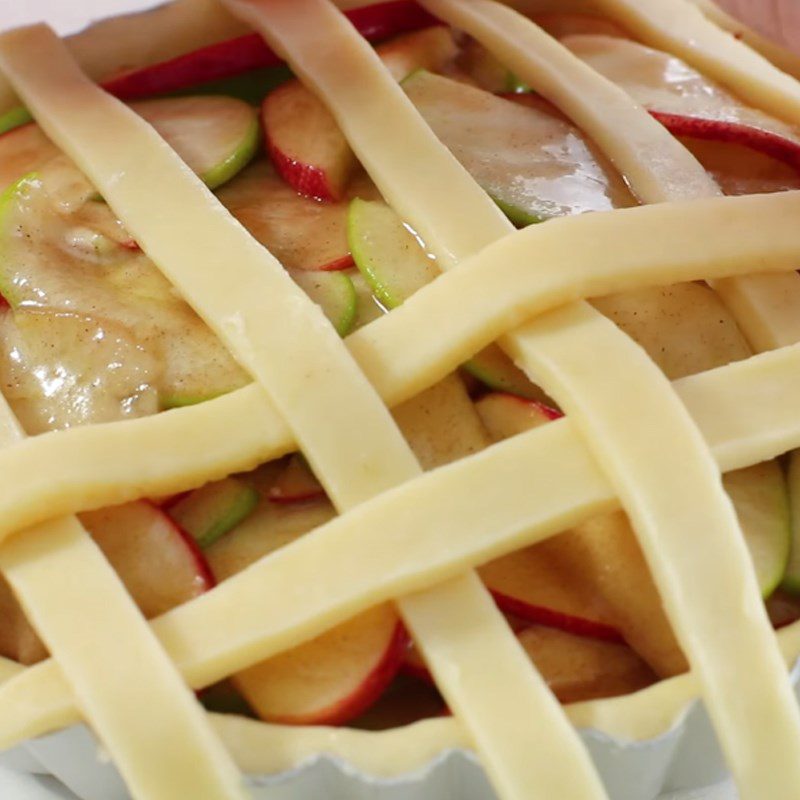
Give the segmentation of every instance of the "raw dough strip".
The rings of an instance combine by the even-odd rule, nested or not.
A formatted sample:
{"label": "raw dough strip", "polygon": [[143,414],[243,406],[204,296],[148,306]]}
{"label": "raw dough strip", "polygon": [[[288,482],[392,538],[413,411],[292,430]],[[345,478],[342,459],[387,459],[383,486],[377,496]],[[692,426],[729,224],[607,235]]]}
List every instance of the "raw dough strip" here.
{"label": "raw dough strip", "polygon": [[[719,188],[693,156],[660,124],[626,94],[627,104],[622,106],[614,93],[622,91],[607,79],[586,66],[580,59],[522,15],[491,0],[422,0],[421,5],[476,37],[502,62],[559,108],[592,138],[626,178],[635,194],[645,203],[714,197],[720,194]],[[800,275],[793,273],[780,276],[748,275],[710,283],[732,311],[751,345],[759,352],[800,341]],[[700,16],[696,9],[687,5],[692,14]],[[716,28],[703,19],[703,27]]]}
{"label": "raw dough strip", "polygon": [[[569,420],[565,419],[524,434],[424,476],[333,521],[295,543],[263,559],[207,594],[151,623],[158,637],[194,687],[200,688],[265,657],[298,644],[370,606],[457,575],[465,569],[547,537],[604,508],[618,506],[610,486],[588,456]],[[795,401],[800,391],[800,350],[799,346],[769,353],[676,382],[674,386],[702,425],[721,469],[737,469],[777,455],[800,444],[800,424]],[[57,665],[51,661],[26,670],[8,690],[0,687],[0,715],[6,727],[0,748],[76,722],[79,717]],[[299,585],[305,588],[292,605],[293,618],[287,617],[279,600]],[[386,544],[378,553],[370,545],[376,525],[387,527]],[[354,551],[362,555],[361,569],[355,582],[348,569]],[[497,487],[492,505],[482,496],[489,486]],[[326,582],[318,588],[321,574]]]}
{"label": "raw dough strip", "polygon": [[[59,39],[44,25],[7,33],[0,41],[0,63],[42,128],[79,166],[117,213],[139,244],[272,398],[338,510],[343,511],[419,474],[421,470],[392,418],[322,312],[291,279],[279,263],[236,222],[152,129],[122,104],[102,92],[82,74]],[[476,738],[484,765],[508,798],[529,798],[534,785],[543,797],[602,798],[605,794],[590,758],[542,678],[530,666],[522,648],[481,582],[474,578],[452,583],[446,590],[428,589],[409,610],[398,600],[400,612],[431,666],[445,681],[440,687],[453,705],[471,712],[463,718]],[[435,669],[463,644],[459,608],[484,606],[485,611],[471,622],[476,634],[492,642],[495,666],[503,671],[509,704],[486,703],[466,690],[485,682],[485,664],[474,648],[465,647],[458,657],[459,675]],[[522,718],[538,722],[523,725],[505,712],[513,704]],[[437,613],[436,637],[426,621]],[[552,770],[559,761],[570,764],[570,769]],[[453,614],[441,613],[451,603]]]}
{"label": "raw dough strip", "polygon": [[[95,85],[80,71],[63,44],[45,25],[9,31],[0,38],[0,64],[47,135],[76,163],[122,220],[140,246],[263,388],[294,432],[295,438],[334,502],[347,506],[403,480],[419,468],[390,415],[324,315],[273,256],[237,222],[148,123]],[[349,459],[342,456],[352,442],[359,442]]]}
{"label": "raw dough strip", "polygon": [[[289,430],[259,387],[253,385],[199,405],[176,409],[150,417],[46,433],[0,451],[0,473],[20,475],[21,491],[0,493],[0,531],[6,533],[44,521],[54,513],[65,514],[112,505],[146,496],[158,496],[187,490],[234,472],[243,471],[297,449]],[[759,463],[800,445],[800,420],[796,412],[796,398],[800,393],[800,344],[727,365],[719,369],[677,381],[672,384],[702,431],[723,472]],[[420,365],[413,365],[410,373],[397,385],[388,387],[392,396],[403,395],[404,379],[412,381]],[[39,467],[44,462],[65,479],[54,482]],[[182,447],[164,450],[163,441],[182,441]]]}
{"label": "raw dough strip", "polygon": [[[639,524],[639,536],[687,657],[698,667],[705,698],[723,748],[745,797],[785,796],[786,787],[800,784],[800,715],[765,612],[736,517],[700,437],[652,360],[639,358],[636,379],[641,392],[626,400],[628,413],[639,417],[637,429],[650,428],[650,435],[635,440],[625,419],[608,407],[596,408],[572,401],[572,392],[589,399],[595,390],[603,396],[604,370],[589,372],[548,370],[548,347],[561,354],[592,351],[595,335],[606,343],[594,365],[614,374],[626,360],[627,337],[586,304],[550,318],[576,325],[558,335],[534,324],[502,338],[501,344],[529,358],[517,362],[533,375],[539,366],[554,383],[544,387],[567,407],[573,409],[595,455],[604,461],[626,509]],[[420,117],[408,100],[400,95],[372,49],[339,17],[337,24],[324,0],[306,0],[299,10],[296,3],[228,0],[267,40],[276,45],[302,80],[329,106],[356,153],[388,201],[417,229],[451,228],[458,222],[466,231],[496,217],[489,210],[474,217],[451,202],[453,197],[475,206],[480,189],[471,180],[448,184],[454,158],[443,156],[440,148],[428,148],[429,136],[416,136]],[[708,595],[728,596],[724,590],[740,581],[744,596],[734,609],[725,608],[729,627],[742,631],[741,639],[730,635],[717,614],[716,625],[706,624],[720,606],[706,600],[697,617],[688,614],[680,599],[681,590],[700,569]],[[695,519],[713,526],[715,547],[700,550],[684,537],[675,536],[682,522]],[[423,0],[422,5],[450,23],[459,9],[495,6],[478,0]],[[403,165],[410,163],[425,171],[430,163],[436,170],[411,190]],[[474,253],[459,247],[463,235],[450,242],[443,236],[444,251],[462,261]],[[780,746],[764,744],[761,727],[779,732]],[[494,239],[505,236],[508,225],[488,223]],[[321,27],[302,25],[310,11]],[[684,463],[682,474],[670,473],[670,463]],[[424,188],[435,182],[440,188],[428,197]],[[446,186],[451,200],[443,203],[441,186]],[[720,686],[733,691],[726,696],[719,691]]]}
{"label": "raw dough strip", "polygon": [[711,22],[733,35],[754,50],[758,52],[779,69],[791,75],[796,78],[800,78],[800,58],[798,54],[768,38],[729,14],[712,0],[691,0]]}
{"label": "raw dough strip", "polygon": [[[350,337],[348,343],[360,366],[390,406],[455,368],[459,362],[503,331],[496,325],[509,315],[524,316],[576,297],[665,282],[751,269],[753,263],[792,269],[800,259],[800,241],[794,232],[800,194],[787,194],[694,201],[690,206],[665,204],[608,213],[565,218],[514,233],[423,289],[398,309]],[[0,471],[18,477],[0,496],[0,537],[49,516],[119,503],[136,497],[179,492],[296,450],[291,432],[262,390],[254,385],[195,407],[176,409],[142,420],[111,423],[45,434],[0,453]],[[528,252],[538,252],[559,269],[538,278],[529,267]],[[39,468],[40,463],[65,464],[56,483]],[[613,244],[633,220],[639,221],[626,236],[627,247],[617,254]],[[705,244],[704,232],[714,225],[730,233]],[[425,334],[427,318],[442,319],[436,338]],[[166,453],[161,443],[172,438],[185,444]],[[464,352],[463,341],[478,343]],[[117,456],[122,449],[131,454],[126,459]]]}
{"label": "raw dough strip", "polygon": [[[799,289],[800,277],[795,272],[800,244],[795,221],[800,192],[734,198],[716,198],[673,204],[661,204],[557,219],[510,234],[416,292],[398,308],[351,335],[347,344],[372,384],[385,398],[394,397],[391,387],[403,384],[403,398],[419,391],[513,327],[542,312],[580,298],[598,296],[643,285],[652,286],[719,275],[751,272],[754,266],[772,270],[786,270]],[[549,267],[545,272],[531,268],[531,253]],[[439,320],[437,336],[430,336],[429,320]],[[758,277],[781,280],[784,275],[772,274]],[[711,228],[719,233],[710,241],[707,232]]]}
{"label": "raw dough strip", "polygon": [[[68,517],[47,521],[4,542],[0,550],[0,566],[40,636],[57,658],[73,697],[115,759],[134,796],[144,800],[171,800],[176,796],[228,799],[245,797],[240,775],[212,730],[196,698],[191,695],[115,572],[76,518]],[[25,437],[5,400],[0,395],[0,447]],[[153,712],[169,703],[171,713],[167,719]],[[103,615],[97,615],[98,602],[102,602]],[[148,682],[140,681],[143,671],[148,675]],[[184,767],[175,775],[176,764]]]}
{"label": "raw dough strip", "polygon": [[174,800],[175,796],[246,800],[242,777],[212,729],[203,710],[164,651],[111,566],[76,519],[64,518],[47,522],[7,541],[0,550],[0,564],[35,629],[57,658],[63,682],[117,764],[134,798],[141,800]]}
{"label": "raw dough strip", "polygon": [[[341,759],[361,772],[382,777],[399,776],[428,764],[445,749],[469,749],[472,745],[462,726],[453,717],[428,719],[411,725],[380,732],[372,732],[343,728],[274,725],[231,715],[210,714],[212,724],[240,768],[250,774],[276,773],[296,768],[321,753]],[[696,678],[690,673],[665,680],[630,695],[576,703],[565,707],[566,714],[576,727],[599,730],[622,739],[641,741],[659,736],[676,724],[690,702],[699,696]],[[800,622],[776,633],[786,664],[791,666],[800,651]],[[13,662],[0,658],[0,682],[8,680],[26,669]]]}
{"label": "raw dough strip", "polygon": [[597,5],[609,17],[618,21],[644,42],[654,47],[673,53],[706,74],[722,83],[747,102],[791,123],[800,124],[800,85],[795,79],[778,69],[765,58],[708,19],[697,6],[687,0],[649,0],[645,3],[635,0],[596,0]]}

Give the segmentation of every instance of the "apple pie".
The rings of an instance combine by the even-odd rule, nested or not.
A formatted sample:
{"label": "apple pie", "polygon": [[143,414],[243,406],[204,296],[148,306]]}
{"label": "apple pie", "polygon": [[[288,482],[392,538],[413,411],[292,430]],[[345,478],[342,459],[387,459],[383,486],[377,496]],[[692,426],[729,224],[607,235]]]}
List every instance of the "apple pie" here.
{"label": "apple pie", "polygon": [[738,24],[706,0],[393,0],[372,5],[326,0],[179,0],[144,14],[108,20],[62,41],[44,24],[0,35],[0,464],[7,483],[0,497],[0,749],[84,720],[113,760],[133,798],[245,798],[243,773],[287,770],[318,752],[334,753],[367,772],[399,775],[451,747],[474,749],[498,797],[587,800],[611,797],[575,726],[638,742],[663,733],[700,696],[743,799],[790,800],[800,791],[800,714],[787,669],[800,651],[800,328],[800,59]]}

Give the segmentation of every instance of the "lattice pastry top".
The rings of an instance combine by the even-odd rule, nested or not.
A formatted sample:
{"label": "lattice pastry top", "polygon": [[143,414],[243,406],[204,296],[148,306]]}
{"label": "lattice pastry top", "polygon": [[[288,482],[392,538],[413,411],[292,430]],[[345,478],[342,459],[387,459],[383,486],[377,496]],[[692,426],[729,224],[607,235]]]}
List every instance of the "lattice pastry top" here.
{"label": "lattice pastry top", "polygon": [[[784,477],[774,459],[800,445],[800,245],[797,191],[753,192],[797,186],[800,109],[800,63],[750,32],[727,33],[731,22],[713,6],[681,0],[595,0],[575,13],[541,15],[548,2],[531,0],[521,14],[491,0],[423,0],[343,12],[327,0],[183,0],[148,15],[103,25],[64,44],[42,25],[0,36],[2,120],[25,121],[12,89],[39,125],[10,131],[0,141],[0,289],[11,307],[2,320],[4,388],[0,566],[22,608],[34,653],[53,655],[31,666],[1,662],[0,746],[86,719],[138,798],[241,798],[245,793],[231,751],[254,770],[332,748],[373,770],[399,771],[450,744],[474,747],[500,798],[602,798],[604,790],[573,723],[640,738],[660,732],[695,693],[702,695],[743,798],[791,798],[800,784],[800,718],[784,662],[800,653],[800,629],[774,634],[761,597],[785,577],[789,540]],[[247,723],[206,713],[191,692],[235,675],[238,689],[272,723],[344,720],[374,697],[406,647],[407,629],[453,715],[381,734]],[[669,677],[636,694],[562,707],[548,686],[548,653],[564,658],[565,634],[512,630],[486,587],[505,609],[600,636],[623,635],[648,664],[620,644],[573,645],[601,655],[598,693],[607,693],[612,666],[624,664],[623,692]],[[292,187],[350,206],[302,200],[260,160],[236,177],[257,149],[255,115],[240,101],[199,97],[124,104],[114,97],[172,88],[276,61],[278,53],[299,79],[269,93],[263,107],[269,155]],[[173,501],[169,513],[198,534],[222,582],[206,593],[202,570],[189,571],[190,601],[143,604],[135,589],[155,573],[181,583],[188,550],[162,512],[140,499],[186,492],[211,481],[211,487]],[[301,451],[330,500],[302,511],[304,535],[275,525],[276,506],[267,501],[232,533],[217,538],[253,509],[253,481],[270,482],[273,501],[323,492],[293,451]],[[484,425],[454,371],[466,361],[477,376],[526,392],[544,391],[567,415],[540,427],[546,407],[491,393],[479,401]],[[356,296],[341,238],[346,213],[351,254],[387,312],[352,333]],[[569,564],[588,581],[591,559],[598,598],[558,584]],[[365,40],[435,23],[440,25],[375,51]],[[95,86],[113,71],[175,59]],[[511,76],[532,91],[498,98]],[[124,551],[138,578],[108,564]],[[360,676],[355,698],[341,695],[351,671]],[[562,606],[535,608],[551,586]],[[225,477],[267,464],[245,479]],[[504,442],[488,445],[486,425]]]}

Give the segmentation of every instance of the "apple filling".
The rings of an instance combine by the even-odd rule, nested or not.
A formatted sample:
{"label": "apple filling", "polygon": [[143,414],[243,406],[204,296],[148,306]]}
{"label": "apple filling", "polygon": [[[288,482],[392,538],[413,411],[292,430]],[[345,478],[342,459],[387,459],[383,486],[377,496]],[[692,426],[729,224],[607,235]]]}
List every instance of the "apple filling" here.
{"label": "apple filling", "polygon": [[[0,140],[0,292],[8,305],[0,313],[0,375],[5,395],[28,434],[142,416],[216,397],[248,384],[250,378],[169,282],[90,184],[34,124],[11,129]],[[329,110],[298,81],[290,78],[261,97],[261,112],[231,97],[193,95],[136,102],[131,108],[150,122],[252,235],[272,252],[343,337],[382,313],[397,307],[439,274],[436,259],[417,232],[393,212],[362,168]],[[623,176],[587,135],[520,82],[476,41],[438,25],[382,44],[377,51],[430,128],[515,225],[546,224],[552,218],[630,207],[639,202]],[[583,524],[552,539],[487,563],[478,572],[527,653],[562,703],[631,693],[688,668],[629,522],[619,511]],[[189,600],[319,526],[336,514],[322,486],[301,454],[294,454],[179,496],[145,500],[86,514],[81,518],[148,618]],[[547,14],[536,20],[586,62],[629,92],[682,140],[727,194],[797,189],[800,137],[793,128],[745,105],[675,58],[633,42],[619,26],[588,14]],[[447,711],[392,605],[380,605],[304,644],[235,675],[223,689],[243,698],[253,715],[275,722],[389,727]],[[476,354],[461,369],[392,411],[422,467],[434,469],[560,417],[560,409],[494,345]],[[595,298],[592,304],[641,346],[671,380],[747,358],[753,351],[735,318],[712,289],[697,282]],[[737,511],[764,596],[779,624],[799,616],[796,576],[786,575],[792,539],[788,485],[781,464],[771,461],[725,475],[725,486]],[[0,586],[0,653],[29,665],[47,654],[4,582]],[[158,64],[146,79],[157,82]]]}

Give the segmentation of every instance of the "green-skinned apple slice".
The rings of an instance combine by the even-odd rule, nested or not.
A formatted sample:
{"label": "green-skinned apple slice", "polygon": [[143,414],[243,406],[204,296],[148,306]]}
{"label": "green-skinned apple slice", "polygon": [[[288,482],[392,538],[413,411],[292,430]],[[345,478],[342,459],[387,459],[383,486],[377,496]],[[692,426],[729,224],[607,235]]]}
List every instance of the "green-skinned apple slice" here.
{"label": "green-skinned apple slice", "polygon": [[[318,270],[333,271],[353,266],[347,240],[348,202],[334,203],[321,203],[299,195],[278,176],[270,164],[260,161],[248,168],[218,192],[218,198],[258,241],[265,245],[286,268],[292,270]],[[379,192],[363,173],[354,178],[347,192],[348,197],[378,198]]]}
{"label": "green-skinned apple slice", "polygon": [[[291,81],[268,94],[262,106],[262,116],[267,150],[279,174],[298,193],[325,201],[336,201],[344,198],[347,185],[357,168],[357,160],[334,118],[323,102],[298,81]],[[402,36],[377,48],[378,53],[397,80],[401,80],[413,70],[424,67],[435,71],[454,58],[457,50],[452,35],[446,27],[438,26]]]}
{"label": "green-skinned apple slice", "polygon": [[792,536],[789,559],[782,584],[782,588],[794,595],[800,595],[800,451],[793,451],[789,458],[787,480],[789,490]]}
{"label": "green-skinned apple slice", "polygon": [[484,189],[488,192],[515,224],[524,225],[563,215],[631,206],[636,203],[619,174],[573,125],[559,115],[539,108],[526,107],[448,78],[419,70],[403,82],[404,90],[438,137]]}
{"label": "green-skinned apple slice", "polygon": [[[394,211],[382,201],[369,201],[357,198],[350,203],[347,226],[348,243],[356,265],[380,304],[389,310],[396,307],[420,288],[433,280],[440,272],[413,230],[404,224]],[[478,353],[464,365],[466,370],[490,388],[542,400],[544,395],[513,363],[497,346],[491,345]]]}
{"label": "green-skinned apple slice", "polygon": [[[111,226],[115,219],[105,204],[88,202],[74,213],[59,213],[57,198],[51,195],[42,179],[27,178],[9,188],[0,200],[0,292],[13,308],[92,317],[96,326],[107,326],[114,342],[130,342],[127,349],[153,357],[158,366],[147,385],[156,385],[161,406],[180,405],[232,390],[246,384],[247,377],[206,325],[174,291],[162,274],[143,253],[112,242],[98,249],[87,235],[99,215]],[[109,357],[106,349],[91,346],[89,331],[72,325],[76,353],[98,353],[100,360]],[[80,382],[80,375],[101,374],[106,363],[78,363],[70,380]],[[79,406],[72,408],[71,424],[79,424],[86,416]],[[91,220],[84,213],[89,207],[94,210]],[[87,339],[78,347],[78,338]],[[140,363],[138,355],[131,363]],[[48,322],[51,331],[55,322]]]}
{"label": "green-skinned apple slice", "polygon": [[167,513],[183,530],[190,534],[202,549],[207,548],[220,538],[231,531],[254,511],[259,501],[258,492],[246,482],[236,478],[230,477],[207,484],[193,491],[169,505]]}
{"label": "green-skinned apple slice", "polygon": [[[242,101],[229,97],[209,95],[159,99],[142,101],[131,104],[131,108],[150,123],[196,173],[212,188],[225,183],[252,159],[259,145],[259,125],[257,115],[253,108]],[[40,169],[60,153],[36,124],[28,124],[0,135],[0,190],[28,173]]]}
{"label": "green-skinned apple slice", "polygon": [[340,336],[344,336],[352,330],[357,310],[357,295],[350,276],[344,271],[316,271],[292,270],[291,275],[293,279],[315,303],[319,305]]}

